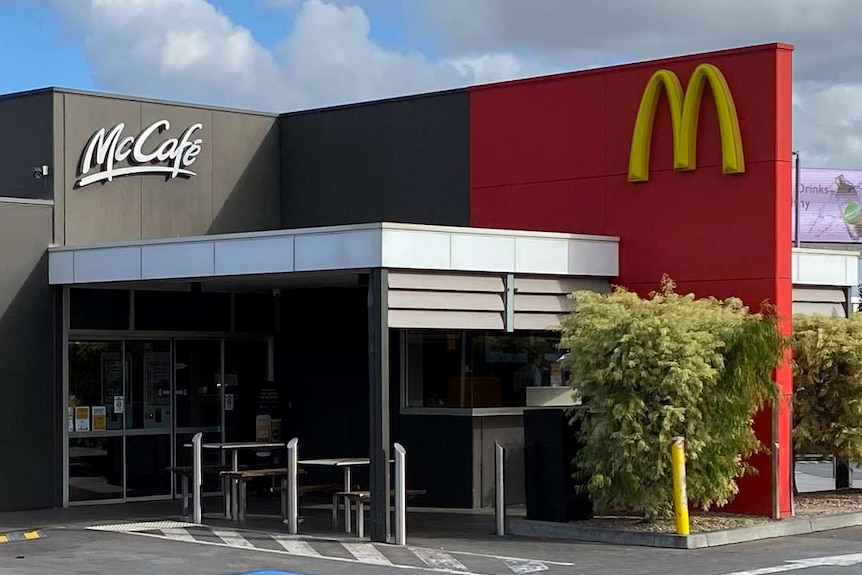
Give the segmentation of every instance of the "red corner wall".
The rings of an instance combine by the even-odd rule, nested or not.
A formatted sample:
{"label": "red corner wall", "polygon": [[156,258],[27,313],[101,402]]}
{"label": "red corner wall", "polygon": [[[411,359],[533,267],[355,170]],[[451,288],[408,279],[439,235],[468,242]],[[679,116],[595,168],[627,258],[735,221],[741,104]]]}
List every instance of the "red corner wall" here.
{"label": "red corner wall", "polygon": [[[737,296],[756,309],[767,299],[788,322],[791,312],[791,167],[792,45],[773,44],[478,87],[470,89],[471,157],[471,226],[620,236],[620,284],[643,293],[656,289],[663,273],[671,274],[681,289],[702,296]],[[746,165],[744,174],[722,174],[720,137],[712,92],[705,89],[698,128],[697,169],[687,172],[673,171],[671,119],[665,95],[661,98],[654,122],[649,182],[629,183],[627,171],[633,128],[643,90],[654,71],[666,67],[677,74],[684,89],[694,68],[701,63],[715,64],[725,76],[736,105]],[[759,413],[755,425],[759,438],[768,445],[779,442],[779,504],[782,515],[790,514],[790,423],[787,408],[781,408],[776,438],[772,438],[772,413]],[[772,458],[767,453],[751,459],[759,474],[740,480],[740,493],[730,507],[735,510],[759,514],[772,514]],[[778,370],[775,377],[785,395],[792,393],[791,372],[786,365]]]}

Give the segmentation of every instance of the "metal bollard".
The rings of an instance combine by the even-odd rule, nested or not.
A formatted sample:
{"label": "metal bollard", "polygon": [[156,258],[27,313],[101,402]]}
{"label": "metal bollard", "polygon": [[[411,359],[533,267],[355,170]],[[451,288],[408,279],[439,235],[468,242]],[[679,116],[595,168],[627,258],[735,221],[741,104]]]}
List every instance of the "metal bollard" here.
{"label": "metal bollard", "polygon": [[288,473],[287,490],[288,488],[287,506],[288,532],[291,534],[297,534],[298,528],[298,488],[297,484],[298,460],[298,438],[292,438],[287,445],[287,465]]}
{"label": "metal bollard", "polygon": [[197,524],[201,524],[202,520],[202,504],[201,500],[202,478],[202,433],[200,432],[193,436],[192,440],[193,448],[193,472],[192,483],[193,505],[193,523]]}
{"label": "metal bollard", "polygon": [[686,485],[684,443],[684,438],[680,437],[675,437],[671,449],[671,454],[673,482],[673,491],[675,512],[676,528],[677,535],[690,535],[690,529]]}
{"label": "metal bollard", "polygon": [[499,442],[495,441],[495,498],[496,502],[495,507],[496,529],[496,533],[499,537],[505,535],[505,519],[506,515],[505,500],[505,449]]}
{"label": "metal bollard", "polygon": [[400,443],[394,443],[395,457],[395,541],[396,545],[406,545],[406,450]]}
{"label": "metal bollard", "polygon": [[780,446],[778,442],[773,442],[773,452],[772,465],[773,463],[772,476],[773,504],[773,519],[777,520],[781,518],[780,509],[780,483],[779,479],[780,463]]}

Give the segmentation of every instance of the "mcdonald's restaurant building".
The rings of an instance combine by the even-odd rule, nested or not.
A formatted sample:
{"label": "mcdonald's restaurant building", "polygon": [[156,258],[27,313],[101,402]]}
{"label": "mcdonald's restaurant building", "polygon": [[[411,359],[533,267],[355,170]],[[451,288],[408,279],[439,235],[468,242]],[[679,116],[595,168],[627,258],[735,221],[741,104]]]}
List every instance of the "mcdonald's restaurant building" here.
{"label": "mcdonald's restaurant building", "polygon": [[[364,483],[383,490],[393,441],[407,448],[408,486],[428,490],[419,505],[453,508],[492,507],[495,441],[507,446],[510,501],[525,501],[525,413],[539,408],[565,410],[571,401],[560,372],[557,325],[572,306],[566,294],[583,289],[608,292],[615,283],[645,293],[655,289],[665,272],[697,296],[739,296],[755,308],[768,299],[787,317],[798,304],[844,309],[857,276],[854,254],[793,249],[791,238],[791,113],[792,46],[772,44],[352,105],[277,115],[53,89],[0,96],[0,461],[0,510],[170,498],[178,491],[166,467],[189,462],[189,438],[200,431],[211,441],[299,438],[300,457],[371,457]],[[756,417],[758,437],[780,449],[752,460],[760,474],[742,480],[733,509],[757,514],[790,514],[790,419],[786,407]],[[781,391],[791,394],[791,371],[785,366],[775,372]]]}

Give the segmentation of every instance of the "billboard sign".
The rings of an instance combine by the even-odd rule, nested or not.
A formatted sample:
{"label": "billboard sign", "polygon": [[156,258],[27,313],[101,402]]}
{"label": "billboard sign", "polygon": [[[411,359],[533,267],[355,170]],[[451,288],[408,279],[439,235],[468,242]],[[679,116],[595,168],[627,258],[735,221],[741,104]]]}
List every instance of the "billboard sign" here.
{"label": "billboard sign", "polygon": [[[862,243],[862,170],[849,170],[814,168],[801,168],[800,173],[800,183],[798,187],[799,221],[799,241],[804,242],[843,243]],[[791,193],[791,201],[793,205],[793,231],[796,238],[795,224],[796,199]],[[795,184],[795,171],[793,179]]]}

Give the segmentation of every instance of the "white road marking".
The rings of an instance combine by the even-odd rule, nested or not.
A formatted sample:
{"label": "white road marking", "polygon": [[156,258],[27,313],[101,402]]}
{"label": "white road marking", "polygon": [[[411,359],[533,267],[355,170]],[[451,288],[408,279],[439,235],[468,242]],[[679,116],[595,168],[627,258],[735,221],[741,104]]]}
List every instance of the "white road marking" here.
{"label": "white road marking", "polygon": [[751,570],[740,571],[724,574],[727,575],[769,575],[777,573],[800,570],[824,566],[831,566],[846,567],[856,565],[862,563],[862,553],[795,560],[789,561],[782,565]]}
{"label": "white road marking", "polygon": [[128,532],[152,530],[158,530],[172,528],[194,527],[199,525],[194,523],[173,521],[154,521],[152,522],[143,522],[119,524],[114,524],[98,525],[87,527],[88,530],[106,531],[115,532]]}
{"label": "white road marking", "polygon": [[271,537],[289,553],[295,555],[310,557],[320,557],[321,555],[310,545],[307,542],[277,535],[271,535]]}
{"label": "white road marking", "polygon": [[342,546],[356,558],[359,562],[364,563],[380,565],[390,565],[393,563],[372,544],[368,543],[342,543]]}
{"label": "white road marking", "polygon": [[767,575],[784,572],[797,570],[807,568],[807,567],[800,565],[785,564],[780,566],[768,567],[759,569],[742,571],[726,574],[724,575]]}
{"label": "white road marking", "polygon": [[[416,571],[423,571],[437,573],[446,573],[452,575],[483,575],[461,570],[457,571],[427,567],[418,567],[409,565],[393,564],[389,566],[392,568]],[[195,542],[200,545],[214,546],[225,548],[236,548],[236,546],[221,542],[199,540]],[[320,555],[321,560],[355,564],[358,562],[354,559],[349,559],[341,557],[336,557]],[[127,531],[129,535],[153,538],[164,540],[168,539],[163,535],[144,532]],[[285,555],[291,555],[285,551],[265,548],[254,548],[253,550],[258,552]]]}
{"label": "white road marking", "polygon": [[[459,575],[482,575],[472,572],[454,556],[461,555],[495,560],[515,575],[529,575],[548,570],[550,565],[571,567],[575,563],[531,559],[461,551],[448,551],[417,547],[398,547],[409,552],[427,566],[423,567],[394,563],[379,549],[386,544],[358,543],[333,539],[329,537],[304,536],[300,539],[296,536],[268,533],[269,537],[278,543],[281,549],[259,548],[238,530],[205,528],[220,541],[208,541],[196,539],[184,528],[189,527],[206,527],[195,523],[172,522],[149,522],[87,527],[95,530],[124,532],[129,534],[171,540],[190,542],[206,545],[253,550],[262,552],[319,558],[324,560],[381,565],[396,568]],[[308,541],[325,541],[338,544],[350,554],[352,558],[323,556]],[[797,570],[810,565],[786,565],[777,570],[758,572],[742,572],[728,575],[767,575],[787,570]]]}
{"label": "white road marking", "polygon": [[160,531],[167,537],[173,540],[176,540],[188,542],[198,542],[195,538],[184,529],[178,528],[170,528],[168,529],[161,529]]}
{"label": "white road marking", "polygon": [[564,562],[545,560],[538,560],[516,557],[485,554],[472,552],[447,550],[447,552],[456,555],[461,555],[491,558],[501,560],[524,561],[528,562],[533,561],[537,561],[546,565],[567,566],[574,566],[576,563],[568,562]]}
{"label": "white road marking", "polygon": [[422,548],[411,548],[410,550],[422,561],[431,568],[444,569],[457,572],[470,572],[465,566],[455,558],[447,553],[440,551]]}
{"label": "white road marking", "polygon": [[212,529],[211,531],[213,535],[215,535],[221,539],[227,544],[234,547],[255,548],[254,545],[237,532],[230,530],[222,530]]}
{"label": "white road marking", "polygon": [[529,560],[529,561],[509,559],[502,559],[503,563],[512,570],[514,574],[523,575],[548,570],[548,566],[541,562]]}

